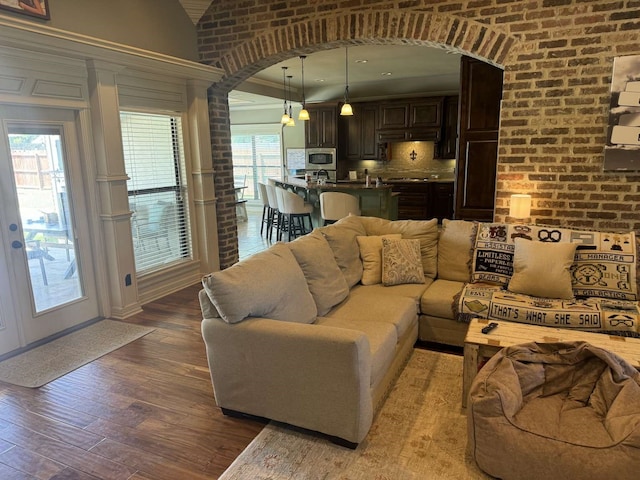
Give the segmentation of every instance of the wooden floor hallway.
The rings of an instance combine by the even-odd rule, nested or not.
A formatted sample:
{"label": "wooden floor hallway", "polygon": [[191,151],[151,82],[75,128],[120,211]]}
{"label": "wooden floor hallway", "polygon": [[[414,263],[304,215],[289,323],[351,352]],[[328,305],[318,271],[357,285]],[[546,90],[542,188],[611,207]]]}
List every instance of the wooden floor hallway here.
{"label": "wooden floor hallway", "polygon": [[143,312],[126,321],[153,327],[155,331],[38,389],[32,389],[0,383],[0,480],[88,480],[92,479],[173,480],[216,479],[230,464],[263,427],[262,422],[224,417],[215,405],[200,328],[201,314],[197,298],[198,284],[145,306]]}

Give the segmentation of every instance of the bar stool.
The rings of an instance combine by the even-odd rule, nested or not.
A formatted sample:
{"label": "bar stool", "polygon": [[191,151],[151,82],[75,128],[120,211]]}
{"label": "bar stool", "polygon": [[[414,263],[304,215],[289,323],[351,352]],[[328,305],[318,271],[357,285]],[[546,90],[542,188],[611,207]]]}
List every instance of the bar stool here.
{"label": "bar stool", "polygon": [[359,199],[352,195],[340,192],[324,192],[320,194],[321,215],[325,226],[351,214],[356,215],[360,215],[361,211],[359,207]]}
{"label": "bar stool", "polygon": [[265,224],[267,228],[267,236],[271,225],[272,213],[270,209],[267,191],[267,185],[258,181],[259,195],[263,205],[262,217],[261,224],[261,231],[260,229],[261,236],[263,235]]}
{"label": "bar stool", "polygon": [[[290,241],[294,238],[311,232],[313,228],[311,214],[313,210],[313,205],[304,202],[303,198],[296,194],[276,186],[276,191],[278,202],[278,208],[280,212],[281,227],[278,233],[278,240],[282,240],[282,234],[285,229],[288,233],[288,240]],[[307,230],[305,219],[309,219],[309,227]]]}
{"label": "bar stool", "polygon": [[267,226],[268,231],[266,237],[271,241],[274,225],[276,228],[276,238],[280,237],[279,236],[279,232],[281,227],[280,217],[281,217],[278,207],[278,201],[276,191],[276,186],[269,184],[265,184],[266,191],[269,207],[269,216]]}

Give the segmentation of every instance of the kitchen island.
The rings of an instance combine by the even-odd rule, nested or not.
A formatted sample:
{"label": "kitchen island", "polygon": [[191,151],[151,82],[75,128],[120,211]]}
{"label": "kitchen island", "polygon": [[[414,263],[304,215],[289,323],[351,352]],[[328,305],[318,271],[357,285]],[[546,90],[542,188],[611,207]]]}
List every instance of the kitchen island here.
{"label": "kitchen island", "polygon": [[322,184],[315,181],[308,182],[303,179],[295,177],[284,177],[286,178],[271,179],[274,184],[303,196],[306,201],[314,206],[313,218],[314,226],[322,226],[319,198],[322,192],[341,192],[350,194],[358,197],[362,216],[373,216],[393,220],[397,220],[397,195],[393,193],[391,185],[387,185],[366,187],[363,182],[351,182],[339,183],[329,182]]}

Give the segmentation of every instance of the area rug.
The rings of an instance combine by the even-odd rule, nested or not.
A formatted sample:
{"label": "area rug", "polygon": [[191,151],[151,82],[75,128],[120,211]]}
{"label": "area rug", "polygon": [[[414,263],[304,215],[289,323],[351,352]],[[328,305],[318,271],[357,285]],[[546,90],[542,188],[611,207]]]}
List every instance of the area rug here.
{"label": "area rug", "polygon": [[155,329],[113,320],[102,320],[93,324],[23,353],[0,362],[0,381],[26,387],[37,388],[141,337],[153,331]]}
{"label": "area rug", "polygon": [[487,479],[491,478],[480,471],[473,460],[465,455],[466,443],[466,411],[461,406],[462,376],[462,356],[415,349],[410,359],[375,419],[372,427],[364,441],[354,450],[338,446],[319,435],[271,422],[262,431],[223,474],[221,480],[249,479],[256,480],[324,480],[328,479],[349,480]]}

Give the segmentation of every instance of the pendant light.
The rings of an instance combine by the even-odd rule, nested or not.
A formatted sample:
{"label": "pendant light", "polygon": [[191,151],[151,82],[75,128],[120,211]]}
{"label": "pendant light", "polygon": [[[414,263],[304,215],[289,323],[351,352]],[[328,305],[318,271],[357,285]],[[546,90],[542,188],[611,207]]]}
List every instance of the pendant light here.
{"label": "pendant light", "polygon": [[304,81],[304,59],[306,58],[305,54],[300,56],[301,62],[301,70],[302,92],[302,108],[299,114],[298,119],[301,121],[306,121],[310,120],[309,113],[306,108],[305,90]]}
{"label": "pendant light", "polygon": [[341,109],[340,116],[353,116],[353,111],[351,106],[349,103],[349,97],[348,74],[348,47],[345,47],[345,86],[344,103]]}
{"label": "pendant light", "polygon": [[291,80],[292,76],[290,75],[286,77],[288,78],[289,99],[289,107],[288,115],[289,119],[286,124],[286,126],[295,126],[295,123],[292,112],[292,103],[291,84]]}
{"label": "pendant light", "polygon": [[286,70],[289,68],[285,66],[283,68],[282,66],[283,74],[283,86],[284,108],[284,112],[281,118],[281,124],[286,125],[289,121],[290,119],[287,108],[286,81]]}

